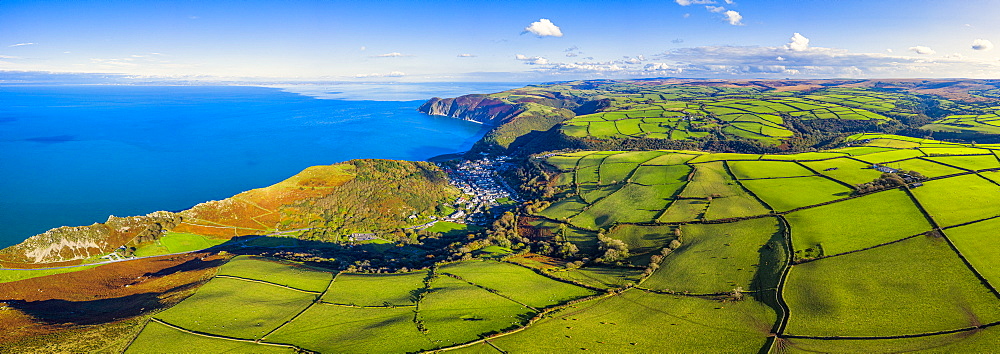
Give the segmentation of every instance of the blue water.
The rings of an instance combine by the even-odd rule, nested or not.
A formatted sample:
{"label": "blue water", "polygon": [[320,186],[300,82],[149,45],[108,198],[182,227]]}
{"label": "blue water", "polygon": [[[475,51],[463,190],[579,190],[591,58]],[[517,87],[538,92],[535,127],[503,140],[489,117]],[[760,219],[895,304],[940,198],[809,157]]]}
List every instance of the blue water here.
{"label": "blue water", "polygon": [[5,247],[53,227],[83,225],[105,221],[109,215],[125,216],[145,214],[157,210],[181,210],[203,201],[222,199],[243,191],[276,183],[309,166],[334,163],[354,158],[377,158],[421,160],[437,155],[467,150],[484,132],[483,126],[450,118],[428,116],[415,111],[422,101],[371,101],[320,99],[275,88],[186,86],[160,87],[114,86],[80,86],[18,87],[0,86],[0,247]]}

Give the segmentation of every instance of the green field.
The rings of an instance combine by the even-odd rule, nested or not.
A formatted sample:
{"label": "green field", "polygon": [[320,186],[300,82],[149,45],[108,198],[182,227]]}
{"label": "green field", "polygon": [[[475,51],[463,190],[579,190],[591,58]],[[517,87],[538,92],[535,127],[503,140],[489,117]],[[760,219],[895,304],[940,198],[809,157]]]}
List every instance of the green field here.
{"label": "green field", "polygon": [[911,159],[888,164],[890,167],[907,171],[915,171],[929,178],[933,178],[966,172],[966,171],[947,166],[942,164],[918,158]]}
{"label": "green field", "polygon": [[198,290],[198,292],[172,308],[157,315],[156,318],[177,326],[194,331],[244,339],[258,339],[291,318],[311,304],[316,299],[316,295],[271,285],[227,278],[215,278]]}
{"label": "green field", "polygon": [[594,295],[593,291],[566,283],[547,278],[523,267],[507,263],[490,261],[472,261],[451,264],[442,266],[438,272],[459,276],[464,280],[479,286],[495,290],[500,294],[519,302],[537,308],[543,308],[579,298]]}
{"label": "green field", "polygon": [[783,344],[783,348],[789,353],[829,353],[840,352],[863,353],[907,353],[911,352],[928,353],[986,353],[995,351],[1000,340],[1000,329],[994,327],[983,330],[913,338],[866,340],[826,340],[804,339],[795,338],[786,340]]}
{"label": "green field", "polygon": [[881,172],[871,168],[871,164],[847,158],[840,158],[831,160],[804,162],[802,164],[811,168],[821,174],[842,182],[853,185],[865,183],[873,181],[881,176]]}
{"label": "green field", "polygon": [[900,150],[888,151],[864,155],[856,157],[859,160],[874,164],[881,164],[917,157],[925,156],[925,154],[919,150],[911,149],[904,149]]}
{"label": "green field", "polygon": [[796,258],[802,258],[833,255],[865,248],[897,240],[931,230],[932,226],[907,194],[900,190],[890,190],[819,207],[801,210],[786,215],[792,231],[792,243],[794,247]]}
{"label": "green field", "polygon": [[590,266],[566,271],[559,271],[551,273],[552,276],[577,282],[598,288],[608,289],[615,288],[622,288],[630,284],[634,284],[638,282],[642,274],[640,270],[632,268],[626,268],[595,266]]}
{"label": "green field", "polygon": [[705,199],[676,199],[657,220],[657,222],[665,223],[674,222],[685,222],[697,220],[703,218],[710,202]]}
{"label": "green field", "polygon": [[414,315],[414,308],[355,308],[325,304],[318,304],[311,307],[293,321],[267,337],[266,341],[278,343],[293,343],[297,346],[305,349],[323,353],[401,353],[427,350],[437,348],[422,335],[413,321]]}
{"label": "green field", "polygon": [[1000,289],[1000,267],[996,266],[1000,263],[1000,234],[996,233],[1000,225],[1000,218],[997,218],[945,230],[945,232],[956,247],[980,274],[996,289]]}
{"label": "green field", "polygon": [[743,185],[759,197],[776,211],[786,211],[802,207],[809,206],[844,198],[850,195],[851,189],[823,177],[798,177],[794,178],[752,180],[742,181]]}
{"label": "green field", "polygon": [[772,288],[776,285],[776,278],[785,263],[785,248],[778,221],[774,218],[757,218],[733,223],[719,224],[691,224],[682,226],[681,246],[665,257],[659,270],[653,273],[641,286],[648,289],[705,294],[729,292],[739,287],[745,290]]}
{"label": "green field", "polygon": [[654,252],[658,253],[663,248],[671,241],[677,238],[674,234],[675,227],[664,225],[652,226],[630,225],[618,225],[610,230],[607,236],[615,239],[622,240],[628,247],[630,253],[634,255],[639,255]]}
{"label": "green field", "polygon": [[684,183],[692,170],[690,166],[686,165],[673,165],[669,166],[651,165],[644,165],[638,167],[632,176],[631,181],[638,184],[646,185],[667,184]]}
{"label": "green field", "polygon": [[971,170],[979,170],[1000,168],[1000,161],[998,161],[996,156],[991,154],[992,155],[974,156],[944,156],[928,157],[925,159],[942,163],[960,168]]}
{"label": "green field", "polygon": [[316,270],[304,266],[257,257],[245,256],[238,256],[219,269],[218,275],[230,276],[264,281],[306,291],[321,292],[327,288],[333,276],[330,272]]}
{"label": "green field", "polygon": [[321,300],[327,303],[361,306],[390,306],[413,305],[414,291],[424,287],[424,280],[428,274],[425,270],[411,273],[391,274],[358,274],[342,273],[338,275]]}
{"label": "green field", "polygon": [[145,353],[184,354],[241,353],[296,353],[295,348],[261,344],[244,341],[236,341],[202,336],[184,332],[153,321],[151,321],[144,327],[142,332],[132,343],[125,352],[140,354]]}
{"label": "green field", "polygon": [[862,252],[824,259],[793,266],[788,276],[783,294],[792,314],[787,326],[787,334],[818,336],[886,336],[925,333],[963,328],[978,324],[1000,320],[1000,307],[997,299],[969,270],[943,239],[921,236],[915,238]]}
{"label": "green field", "polygon": [[814,175],[814,173],[794,162],[768,161],[732,161],[727,163],[731,171],[734,176],[739,179],[773,178],[807,176]]}
{"label": "green field", "polygon": [[425,335],[433,345],[440,347],[463,343],[478,339],[483,335],[494,333],[522,325],[535,312],[515,302],[464,282],[447,276],[440,276],[435,279],[429,292],[419,305],[417,318],[426,329]]}
{"label": "green field", "polygon": [[224,239],[215,239],[200,235],[188,233],[168,232],[152,243],[138,248],[137,248],[134,254],[138,257],[187,252],[209,248],[223,243],[229,240]]}
{"label": "green field", "polygon": [[494,345],[507,352],[514,353],[536,352],[541,353],[553,353],[582,350],[601,353],[725,352],[751,352],[764,345],[768,331],[776,320],[775,312],[769,307],[751,300],[729,303],[690,297],[654,294],[636,290],[630,290],[619,296],[580,303],[537,322],[525,330],[491,340]]}
{"label": "green field", "polygon": [[922,205],[941,227],[945,227],[996,216],[1000,215],[1000,203],[984,203],[983,200],[996,200],[1000,195],[1000,187],[977,175],[964,175],[955,177],[925,182],[923,187],[913,188],[913,193]]}
{"label": "green field", "polygon": [[615,223],[626,222],[649,222],[654,220],[668,204],[682,185],[676,184],[645,186],[634,184],[628,184],[616,192],[592,205],[587,209],[572,219],[573,224],[582,228],[589,229],[605,228]]}

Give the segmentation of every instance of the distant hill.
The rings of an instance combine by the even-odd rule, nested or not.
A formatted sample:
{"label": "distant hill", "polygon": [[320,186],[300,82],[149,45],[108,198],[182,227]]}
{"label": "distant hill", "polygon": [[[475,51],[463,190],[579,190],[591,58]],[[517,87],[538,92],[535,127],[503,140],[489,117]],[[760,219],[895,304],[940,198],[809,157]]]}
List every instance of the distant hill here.
{"label": "distant hill", "polygon": [[[990,123],[998,105],[999,80],[715,80],[646,79],[642,80],[597,80],[564,82],[530,86],[487,95],[479,94],[445,99],[433,98],[420,107],[422,112],[476,121],[496,126],[475,148],[482,150],[496,150],[526,154],[541,151],[566,148],[637,150],[663,148],[682,148],[737,152],[789,152],[832,146],[845,136],[858,132],[894,133],[920,137],[938,132],[946,139],[994,141],[997,129]],[[972,123],[966,122],[977,115],[986,115]]]}

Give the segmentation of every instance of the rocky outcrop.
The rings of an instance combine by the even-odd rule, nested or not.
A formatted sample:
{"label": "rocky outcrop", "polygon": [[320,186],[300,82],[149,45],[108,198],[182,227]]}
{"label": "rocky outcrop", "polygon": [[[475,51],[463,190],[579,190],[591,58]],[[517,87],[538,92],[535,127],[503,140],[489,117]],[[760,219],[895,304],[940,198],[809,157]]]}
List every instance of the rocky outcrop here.
{"label": "rocky outcrop", "polygon": [[497,126],[503,124],[524,111],[520,105],[509,103],[499,99],[491,98],[486,95],[475,94],[462,96],[454,98],[441,98],[435,97],[429,100],[419,107],[419,111],[432,115],[446,116]]}
{"label": "rocky outcrop", "polygon": [[158,211],[144,216],[124,217],[110,216],[105,223],[96,223],[88,226],[68,227],[59,227],[31,237],[19,244],[0,250],[0,260],[15,263],[50,263],[80,260],[95,256],[106,254],[132,241],[150,241],[160,236],[164,230],[172,228],[180,222],[180,216],[174,213],[163,211]]}

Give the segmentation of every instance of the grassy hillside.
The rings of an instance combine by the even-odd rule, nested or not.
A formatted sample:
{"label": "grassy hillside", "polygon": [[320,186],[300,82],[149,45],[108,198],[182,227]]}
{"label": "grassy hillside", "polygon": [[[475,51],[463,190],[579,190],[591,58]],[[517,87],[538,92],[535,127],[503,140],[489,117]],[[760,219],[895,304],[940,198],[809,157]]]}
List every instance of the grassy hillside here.
{"label": "grassy hillside", "polygon": [[353,160],[329,166],[313,166],[275,185],[251,190],[223,200],[204,202],[180,213],[158,212],[144,216],[123,218],[112,217],[105,223],[88,226],[57,228],[0,251],[0,265],[7,267],[32,268],[92,263],[105,260],[98,257],[112,253],[124,256],[147,256],[194,251],[221,244],[236,236],[257,235],[278,235],[313,241],[334,242],[347,241],[347,235],[358,233],[373,233],[383,240],[396,241],[406,236],[401,229],[429,222],[431,216],[440,213],[438,206],[453,202],[460,192],[449,183],[445,173],[432,163],[388,160]]}
{"label": "grassy hillside", "polygon": [[[347,273],[258,258],[239,257],[223,267],[209,283],[186,301],[152,317],[127,352],[152,349],[157,337],[178,338],[197,332],[206,346],[251,351],[308,350],[322,352],[414,352],[451,349],[461,352],[559,352],[578,349],[605,352],[767,352],[806,351],[981,350],[1000,340],[990,327],[1000,322],[994,253],[989,228],[1000,216],[1000,210],[985,205],[1000,188],[996,181],[1000,162],[991,149],[886,135],[861,134],[850,137],[851,146],[833,152],[786,155],[707,154],[688,151],[617,152],[589,151],[552,155],[545,159],[553,172],[551,197],[529,202],[521,214],[506,216],[466,248],[507,247],[515,251],[501,260],[446,261],[428,270],[394,274]],[[858,182],[871,163],[878,160],[885,166],[953,166],[958,172],[865,192]],[[164,342],[165,349],[179,352],[197,350],[192,342]]]}

